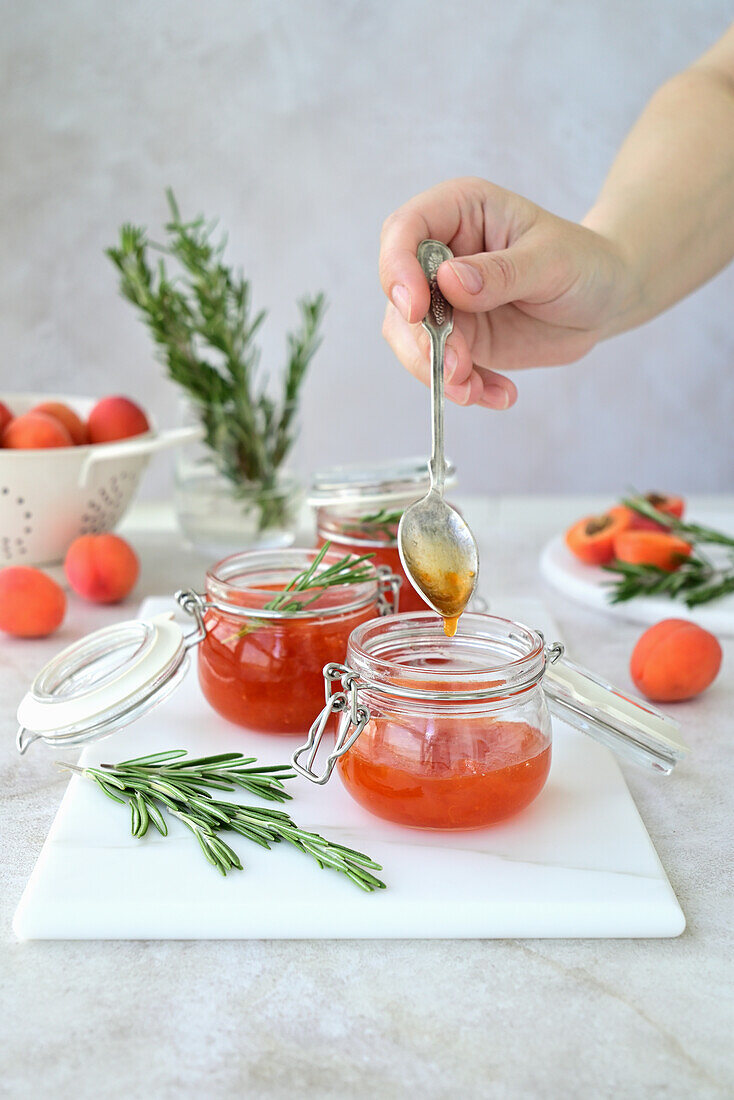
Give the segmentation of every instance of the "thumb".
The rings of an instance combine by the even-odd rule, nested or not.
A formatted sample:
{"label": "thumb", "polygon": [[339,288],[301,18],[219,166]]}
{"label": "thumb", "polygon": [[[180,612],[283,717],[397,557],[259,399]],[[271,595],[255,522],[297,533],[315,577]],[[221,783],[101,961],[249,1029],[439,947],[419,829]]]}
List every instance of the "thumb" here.
{"label": "thumb", "polygon": [[484,312],[514,301],[535,300],[542,298],[547,279],[541,250],[525,244],[518,244],[505,249],[462,257],[445,262],[439,267],[437,276],[440,289],[453,306],[464,312]]}

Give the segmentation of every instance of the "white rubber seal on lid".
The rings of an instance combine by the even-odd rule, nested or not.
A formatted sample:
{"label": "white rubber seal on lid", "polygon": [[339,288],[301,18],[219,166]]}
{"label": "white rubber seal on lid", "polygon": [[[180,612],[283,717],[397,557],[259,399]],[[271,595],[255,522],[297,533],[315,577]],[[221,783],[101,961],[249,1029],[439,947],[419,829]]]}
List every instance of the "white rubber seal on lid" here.
{"label": "white rubber seal on lid", "polygon": [[72,732],[80,734],[88,727],[91,733],[101,723],[109,724],[118,715],[123,716],[137,703],[145,709],[157,702],[156,691],[164,687],[186,660],[183,632],[171,613],[165,613],[148,620],[131,620],[94,632],[69,646],[54,657],[36,676],[31,687],[19,705],[17,715],[19,726],[45,740],[66,739]]}

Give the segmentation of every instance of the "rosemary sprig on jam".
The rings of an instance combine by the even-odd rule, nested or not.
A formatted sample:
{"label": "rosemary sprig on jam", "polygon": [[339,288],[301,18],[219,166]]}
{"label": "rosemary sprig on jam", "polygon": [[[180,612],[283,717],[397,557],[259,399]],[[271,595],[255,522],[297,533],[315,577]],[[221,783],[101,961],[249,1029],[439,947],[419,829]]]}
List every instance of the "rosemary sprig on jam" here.
{"label": "rosemary sprig on jam", "polygon": [[[370,553],[359,556],[347,555],[317,573],[317,571],[332,544],[327,540],[309,566],[296,575],[276,596],[264,605],[264,610],[274,610],[286,614],[299,612],[317,600],[325,590],[336,586],[360,584],[370,580],[374,575],[374,569],[367,564],[374,555]],[[309,599],[294,598],[294,593],[315,592]]]}
{"label": "rosemary sprig on jam", "polygon": [[[610,585],[610,602],[616,604],[641,596],[666,596],[672,599],[680,599],[689,608],[713,601],[734,592],[734,537],[709,527],[685,521],[660,511],[644,497],[634,497],[621,501],[625,506],[660,525],[695,548],[698,552],[685,558],[674,572],[669,572],[655,565],[626,563],[618,560],[602,568],[616,575],[620,578]],[[713,563],[702,549],[706,544],[729,548],[729,561],[721,566]]]}
{"label": "rosemary sprig on jam", "polygon": [[207,860],[223,875],[233,868],[242,870],[243,866],[237,854],[218,834],[233,830],[267,849],[283,840],[313,858],[321,868],[329,867],[343,874],[367,892],[386,887],[372,872],[383,868],[367,856],[298,827],[286,812],[272,808],[245,805],[214,798],[208,788],[232,792],[237,786],[273,803],[292,799],[283,786],[283,781],[295,778],[296,773],[287,765],[263,766],[239,753],[228,753],[189,759],[185,750],[171,750],[111,764],[83,768],[76,765],[60,762],[60,766],[90,779],[112,800],[130,806],[132,835],[138,838],[145,836],[151,823],[163,837],[169,832],[163,811],[180,820],[195,836]]}
{"label": "rosemary sprig on jam", "polygon": [[384,508],[376,512],[360,516],[356,523],[344,527],[344,534],[360,537],[373,538],[378,535],[383,536],[386,541],[394,541],[397,536],[397,529],[403,513],[403,509],[390,511]]}

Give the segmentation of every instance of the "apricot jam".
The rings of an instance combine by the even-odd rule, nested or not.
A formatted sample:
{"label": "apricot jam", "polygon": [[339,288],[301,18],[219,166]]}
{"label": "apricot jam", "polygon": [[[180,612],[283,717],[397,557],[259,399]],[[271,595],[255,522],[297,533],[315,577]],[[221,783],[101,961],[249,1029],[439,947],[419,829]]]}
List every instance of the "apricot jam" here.
{"label": "apricot jam", "polygon": [[[448,830],[481,828],[520,812],[539,795],[547,779],[551,758],[551,719],[541,683],[547,663],[543,636],[511,621],[476,613],[463,614],[455,638],[446,638],[441,618],[429,613],[390,616],[358,626],[349,639],[346,661],[331,679],[341,679],[341,694],[332,697],[325,711],[340,713],[336,746],[328,761],[336,761],[342,783],[356,801],[378,817],[412,827]],[[309,744],[293,756],[296,767],[314,746],[318,724],[313,725]],[[315,749],[307,759],[315,761]]]}
{"label": "apricot jam", "polygon": [[550,766],[551,748],[548,738],[537,728],[527,723],[491,719],[435,720],[428,725],[382,716],[370,721],[353,747],[341,759],[338,766],[342,781],[354,799],[377,816],[408,826],[439,829],[468,829],[482,827],[518,813],[535,799],[544,786]]}
{"label": "apricot jam", "polygon": [[[255,731],[282,734],[302,734],[324,702],[323,666],[330,661],[343,659],[351,631],[382,612],[381,581],[370,565],[371,580],[360,584],[339,585],[322,591],[304,610],[293,613],[266,610],[265,605],[292,580],[293,576],[310,564],[317,553],[312,550],[247,551],[222,560],[208,572],[206,580],[207,609],[205,616],[206,635],[199,646],[198,671],[202,691],[209,704],[226,719]],[[343,557],[343,552],[329,551],[322,562],[325,567]],[[302,595],[310,600],[318,590],[310,590]]]}

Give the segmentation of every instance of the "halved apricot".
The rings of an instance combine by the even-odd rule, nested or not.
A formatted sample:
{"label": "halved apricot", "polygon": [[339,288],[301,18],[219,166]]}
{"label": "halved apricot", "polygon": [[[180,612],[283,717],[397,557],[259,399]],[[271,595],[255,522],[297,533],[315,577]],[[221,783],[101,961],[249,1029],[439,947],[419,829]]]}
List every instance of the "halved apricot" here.
{"label": "halved apricot", "polygon": [[625,531],[630,525],[630,510],[622,506],[611,508],[608,512],[593,516],[588,516],[579,521],[567,530],[565,537],[566,544],[576,557],[587,564],[601,565],[610,562],[614,556],[614,543],[615,537]]}
{"label": "halved apricot", "polygon": [[652,565],[669,572],[674,572],[691,553],[692,547],[681,539],[671,534],[660,531],[630,529],[620,533],[614,538],[613,554],[616,559],[632,564]]}

